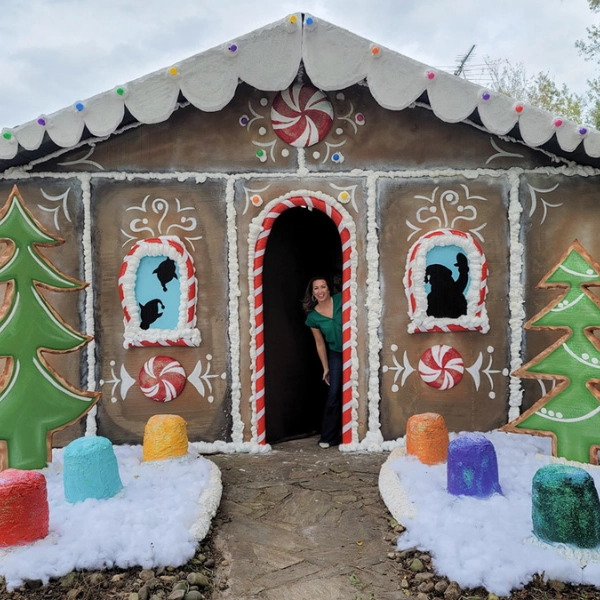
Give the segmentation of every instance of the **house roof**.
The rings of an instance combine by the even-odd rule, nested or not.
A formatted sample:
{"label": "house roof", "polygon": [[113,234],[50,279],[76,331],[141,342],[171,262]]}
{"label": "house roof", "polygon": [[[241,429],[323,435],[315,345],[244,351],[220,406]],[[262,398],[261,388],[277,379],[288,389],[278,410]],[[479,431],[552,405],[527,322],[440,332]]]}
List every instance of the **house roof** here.
{"label": "house roof", "polygon": [[61,148],[69,148],[90,137],[105,137],[131,121],[149,124],[166,121],[183,98],[202,111],[219,111],[231,101],[240,80],[262,91],[281,91],[292,84],[302,64],[312,83],[324,91],[340,90],[364,80],[377,102],[386,109],[401,110],[418,101],[428,104],[439,119],[451,123],[468,120],[480,125],[493,134],[511,136],[534,148],[540,147],[581,164],[600,166],[600,132],[497,93],[476,84],[418,62],[313,16],[297,13],[216,47],[53,113],[16,127],[3,129],[0,138],[0,169],[23,164]]}

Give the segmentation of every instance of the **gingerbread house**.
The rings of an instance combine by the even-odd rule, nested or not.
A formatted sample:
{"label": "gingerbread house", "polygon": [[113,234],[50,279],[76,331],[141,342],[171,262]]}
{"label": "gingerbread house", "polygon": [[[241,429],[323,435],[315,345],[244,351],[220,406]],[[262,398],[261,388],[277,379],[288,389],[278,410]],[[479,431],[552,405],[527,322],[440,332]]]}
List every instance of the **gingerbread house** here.
{"label": "gingerbread house", "polygon": [[524,322],[548,303],[550,295],[534,287],[576,238],[591,255],[600,258],[599,205],[595,179],[600,162],[600,133],[420,63],[308,14],[298,14],[29,123],[2,130],[0,137],[0,199],[10,198],[15,186],[34,220],[66,244],[42,252],[61,271],[89,285],[76,295],[43,290],[44,298],[71,327],[94,339],[80,352],[51,354],[46,359],[63,378],[102,396],[87,418],[54,436],[59,445],[85,432],[102,434],[116,443],[139,443],[150,415],[175,412],[187,421],[189,437],[207,449],[259,449],[269,444],[318,431],[324,390],[313,338],[304,323],[301,301],[308,279],[317,273],[330,276],[343,299],[343,449],[381,449],[404,435],[408,417],[419,412],[442,413],[450,430],[491,430],[517,417],[546,391],[544,381],[525,381],[511,374],[558,337],[554,331],[523,334]]}

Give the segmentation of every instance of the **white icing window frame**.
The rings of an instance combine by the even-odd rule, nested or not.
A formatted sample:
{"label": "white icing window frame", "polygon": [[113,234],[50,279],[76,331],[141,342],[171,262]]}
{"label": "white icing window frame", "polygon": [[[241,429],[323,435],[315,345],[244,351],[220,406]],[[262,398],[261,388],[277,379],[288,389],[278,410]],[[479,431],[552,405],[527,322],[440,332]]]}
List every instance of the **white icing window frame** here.
{"label": "white icing window frame", "polygon": [[[167,346],[185,346],[196,347],[200,345],[201,339],[200,331],[196,328],[197,282],[193,260],[178,236],[159,236],[138,241],[124,258],[119,277],[119,291],[124,317],[124,347]],[[156,328],[142,329],[139,316],[138,303],[135,293],[138,269],[141,259],[147,256],[164,256],[173,260],[179,268],[180,300],[178,322],[175,329],[162,329]]]}
{"label": "white icing window frame", "polygon": [[[408,303],[408,313],[410,320],[408,326],[408,333],[427,332],[444,332],[477,331],[484,333],[489,332],[489,321],[485,304],[487,288],[488,264],[480,244],[469,233],[452,229],[438,229],[429,232],[418,239],[408,251],[405,275],[403,281]],[[466,296],[468,313],[457,318],[438,318],[427,315],[427,294],[425,290],[425,281],[426,259],[428,252],[436,246],[458,246],[463,250],[467,258],[469,266],[470,284]]]}

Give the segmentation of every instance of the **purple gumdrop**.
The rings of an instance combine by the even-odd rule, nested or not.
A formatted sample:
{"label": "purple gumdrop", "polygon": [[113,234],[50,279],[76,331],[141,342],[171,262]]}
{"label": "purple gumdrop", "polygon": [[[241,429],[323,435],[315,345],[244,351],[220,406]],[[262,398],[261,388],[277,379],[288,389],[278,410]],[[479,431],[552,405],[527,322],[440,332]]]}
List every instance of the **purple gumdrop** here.
{"label": "purple gumdrop", "polygon": [[447,471],[447,491],[454,495],[466,495],[481,498],[486,498],[496,493],[503,494],[498,479],[498,469],[496,453],[493,444],[480,433],[467,433],[450,442],[448,450]]}

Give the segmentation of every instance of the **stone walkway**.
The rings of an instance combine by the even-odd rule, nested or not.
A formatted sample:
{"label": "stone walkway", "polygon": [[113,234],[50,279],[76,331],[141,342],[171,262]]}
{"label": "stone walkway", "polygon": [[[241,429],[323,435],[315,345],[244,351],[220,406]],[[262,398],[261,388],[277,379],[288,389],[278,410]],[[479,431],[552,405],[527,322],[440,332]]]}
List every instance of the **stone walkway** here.
{"label": "stone walkway", "polygon": [[387,454],[340,453],[337,448],[323,450],[317,447],[317,437],[275,445],[269,455],[221,455],[210,457],[221,469],[224,488],[221,506],[215,522],[215,543],[226,561],[217,570],[215,600],[263,599],[268,600],[392,600],[402,596],[398,563],[388,558],[388,553],[394,550],[390,516],[379,495],[378,474]]}

